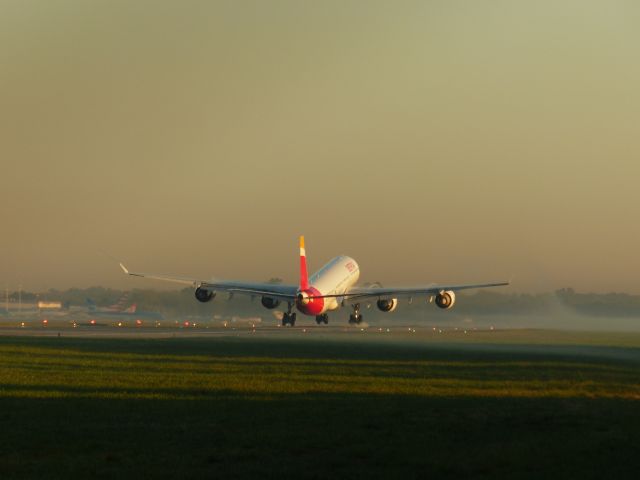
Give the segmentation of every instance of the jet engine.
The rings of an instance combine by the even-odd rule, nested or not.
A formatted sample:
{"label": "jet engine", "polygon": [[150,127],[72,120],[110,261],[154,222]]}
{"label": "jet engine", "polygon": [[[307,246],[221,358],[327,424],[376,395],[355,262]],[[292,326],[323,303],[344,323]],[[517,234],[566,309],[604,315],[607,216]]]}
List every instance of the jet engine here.
{"label": "jet engine", "polygon": [[261,302],[264,307],[268,309],[273,309],[277,308],[280,305],[281,301],[270,297],[263,296],[261,299]]}
{"label": "jet engine", "polygon": [[440,308],[445,309],[450,309],[455,303],[455,292],[451,291],[444,291],[435,296],[435,301],[436,305]]}
{"label": "jet engine", "polygon": [[398,301],[395,297],[391,299],[380,299],[377,301],[377,305],[378,309],[384,312],[390,312],[394,311],[397,307],[398,303]]}
{"label": "jet engine", "polygon": [[197,287],[195,291],[195,296],[198,301],[205,303],[210,301],[215,297],[216,293],[212,291],[207,290],[201,287]]}

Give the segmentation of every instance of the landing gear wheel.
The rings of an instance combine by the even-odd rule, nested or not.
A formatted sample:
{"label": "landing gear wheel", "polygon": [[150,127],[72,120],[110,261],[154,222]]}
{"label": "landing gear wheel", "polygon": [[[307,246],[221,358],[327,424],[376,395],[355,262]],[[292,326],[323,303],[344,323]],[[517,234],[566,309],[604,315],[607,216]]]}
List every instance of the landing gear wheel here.
{"label": "landing gear wheel", "polygon": [[288,312],[284,313],[282,319],[282,326],[290,325],[294,327],[296,319],[296,314],[292,312],[293,305],[290,301],[288,304]]}
{"label": "landing gear wheel", "polygon": [[353,307],[354,312],[350,315],[349,320],[349,324],[359,324],[363,321],[363,317],[360,313],[360,305],[358,304],[354,304]]}
{"label": "landing gear wheel", "polygon": [[286,313],[283,315],[282,322],[282,326],[284,326],[289,325],[294,326],[296,321],[296,314],[294,313]]}
{"label": "landing gear wheel", "polygon": [[323,324],[321,323],[328,324],[328,316],[327,314],[324,314],[316,316],[316,323],[319,325]]}

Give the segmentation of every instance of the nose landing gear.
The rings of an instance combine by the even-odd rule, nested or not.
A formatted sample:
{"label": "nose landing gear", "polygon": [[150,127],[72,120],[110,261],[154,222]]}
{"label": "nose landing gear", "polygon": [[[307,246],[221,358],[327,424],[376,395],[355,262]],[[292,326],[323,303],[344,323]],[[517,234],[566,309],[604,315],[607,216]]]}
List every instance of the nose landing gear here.
{"label": "nose landing gear", "polygon": [[328,316],[327,314],[324,314],[316,316],[316,323],[319,325],[323,323],[326,324],[328,324]]}

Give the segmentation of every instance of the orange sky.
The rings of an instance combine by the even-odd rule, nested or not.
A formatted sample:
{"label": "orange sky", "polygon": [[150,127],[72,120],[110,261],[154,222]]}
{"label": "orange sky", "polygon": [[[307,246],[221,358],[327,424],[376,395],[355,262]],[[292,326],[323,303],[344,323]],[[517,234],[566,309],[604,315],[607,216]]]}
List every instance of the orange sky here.
{"label": "orange sky", "polygon": [[362,280],[396,284],[515,279],[512,291],[542,291],[571,286],[579,290],[640,292],[638,278],[640,138],[640,7],[633,1],[430,1],[397,2],[353,1],[105,2],[33,0],[0,3],[0,282],[33,290],[102,284],[123,287],[153,287],[157,284],[127,278],[99,251],[107,251],[139,270],[258,280],[278,276],[295,282],[297,236],[305,233],[311,269],[337,254],[346,253],[360,261]]}

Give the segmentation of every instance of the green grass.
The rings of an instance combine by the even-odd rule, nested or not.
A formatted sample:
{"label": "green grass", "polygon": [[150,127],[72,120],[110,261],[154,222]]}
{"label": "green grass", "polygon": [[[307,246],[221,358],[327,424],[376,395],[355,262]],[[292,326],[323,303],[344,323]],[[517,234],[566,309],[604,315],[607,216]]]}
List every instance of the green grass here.
{"label": "green grass", "polygon": [[554,345],[548,348],[538,341],[540,332],[507,333],[471,340],[459,336],[412,342],[373,341],[356,336],[345,340],[284,336],[145,339],[115,339],[0,337],[0,478],[295,478],[453,478],[466,477],[537,478],[634,478],[640,466],[640,348],[626,336],[614,337],[596,334],[573,337],[546,335]]}

